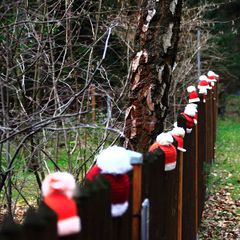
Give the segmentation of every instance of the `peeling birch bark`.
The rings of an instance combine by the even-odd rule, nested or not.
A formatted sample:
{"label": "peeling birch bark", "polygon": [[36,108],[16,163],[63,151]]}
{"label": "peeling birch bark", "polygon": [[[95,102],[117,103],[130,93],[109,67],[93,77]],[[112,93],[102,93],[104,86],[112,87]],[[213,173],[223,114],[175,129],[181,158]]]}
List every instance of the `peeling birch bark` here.
{"label": "peeling birch bark", "polygon": [[125,139],[124,145],[128,148],[138,151],[145,152],[159,133],[163,131],[163,124],[167,114],[168,108],[168,98],[170,86],[172,81],[171,76],[172,71],[176,58],[180,19],[182,4],[182,0],[163,0],[159,1],[149,0],[143,0],[142,10],[144,9],[141,13],[135,44],[137,52],[132,62],[132,73],[130,78],[129,106],[131,110],[126,112],[124,133]]}

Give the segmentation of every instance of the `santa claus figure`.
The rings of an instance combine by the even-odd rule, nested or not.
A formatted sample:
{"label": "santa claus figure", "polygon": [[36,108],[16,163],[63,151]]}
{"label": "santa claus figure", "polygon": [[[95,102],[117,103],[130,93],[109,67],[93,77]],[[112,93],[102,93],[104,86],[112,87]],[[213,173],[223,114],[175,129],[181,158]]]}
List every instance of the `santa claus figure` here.
{"label": "santa claus figure", "polygon": [[196,90],[196,87],[194,86],[189,86],[188,88],[187,86],[187,91],[189,94],[189,103],[199,102],[200,100],[198,94]]}
{"label": "santa claus figure", "polygon": [[217,82],[217,80],[219,77],[220,76],[212,71],[208,71],[207,75],[208,79],[208,81],[212,87],[214,87],[216,82]]}
{"label": "santa claus figure", "polygon": [[184,112],[183,112],[178,115],[177,122],[177,126],[180,127],[184,128],[184,129],[187,133],[191,133],[192,129],[197,123],[197,111],[196,104],[189,104],[185,107]]}
{"label": "santa claus figure", "polygon": [[128,204],[130,189],[130,181],[127,172],[131,170],[132,166],[130,162],[130,155],[125,148],[116,146],[112,146],[102,151],[97,157],[95,165],[91,167],[86,176],[86,179],[91,181],[95,176],[99,174],[103,174],[111,186],[111,213],[113,217],[117,217],[121,216],[125,213],[128,208]]}
{"label": "santa claus figure", "polygon": [[80,218],[78,214],[76,202],[72,199],[76,186],[75,180],[73,176],[66,172],[54,172],[56,173],[49,174],[44,180],[42,184],[42,188],[43,202],[57,214],[57,228],[59,236],[63,236],[75,234],[80,232],[81,228],[81,223]]}
{"label": "santa claus figure", "polygon": [[173,143],[173,139],[172,135],[168,132],[166,133],[162,133],[157,136],[156,141],[151,147],[150,145],[149,151],[153,152],[154,151],[158,149],[159,150],[160,150],[163,155],[165,163],[165,167],[164,169],[165,171],[169,171],[175,169],[176,165],[177,153],[176,149],[172,143]]}
{"label": "santa claus figure", "polygon": [[206,97],[208,89],[209,90],[213,88],[209,85],[208,79],[206,75],[201,75],[199,78],[198,88],[199,90],[199,94],[203,94],[203,100],[204,104],[206,101]]}
{"label": "santa claus figure", "polygon": [[186,149],[184,147],[184,142],[185,132],[184,128],[180,127],[174,127],[171,132],[171,134],[177,143],[177,149],[182,152],[186,152]]}

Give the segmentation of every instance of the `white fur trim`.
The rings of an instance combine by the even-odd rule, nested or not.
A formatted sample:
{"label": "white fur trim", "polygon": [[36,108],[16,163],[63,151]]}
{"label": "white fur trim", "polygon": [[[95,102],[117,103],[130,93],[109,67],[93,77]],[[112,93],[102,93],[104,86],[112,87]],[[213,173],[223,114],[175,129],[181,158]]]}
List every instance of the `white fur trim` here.
{"label": "white fur trim", "polygon": [[197,125],[197,121],[198,120],[194,119],[194,124]]}
{"label": "white fur trim", "polygon": [[179,127],[177,125],[177,122],[174,122],[173,126],[175,127]]}
{"label": "white fur trim", "polygon": [[192,128],[186,128],[186,131],[188,134],[192,132]]}
{"label": "white fur trim", "polygon": [[212,71],[208,71],[207,75],[210,76],[219,77],[219,75]]}
{"label": "white fur trim", "polygon": [[171,145],[169,144],[173,143],[173,139],[172,135],[168,132],[164,132],[160,134],[159,134],[156,139],[157,142],[161,145]]}
{"label": "white fur trim", "polygon": [[81,231],[81,222],[80,217],[76,216],[64,220],[58,221],[57,225],[58,233],[59,236],[64,236],[77,233]]}
{"label": "white fur trim", "polygon": [[102,173],[117,174],[122,174],[127,172],[131,170],[132,169],[132,165],[130,163],[130,156],[125,148],[116,146],[112,146],[105,149],[97,156],[97,164],[100,169],[101,167]]}
{"label": "white fur trim", "polygon": [[165,169],[163,170],[168,171],[175,169],[176,165],[176,162],[172,163],[165,164]]}
{"label": "white fur trim", "polygon": [[201,75],[199,78],[200,81],[204,80],[208,81],[208,77],[205,75]]}
{"label": "white fur trim", "polygon": [[207,95],[207,91],[208,87],[198,86],[199,92],[200,94],[204,94]]}
{"label": "white fur trim", "polygon": [[197,109],[198,105],[194,103],[190,103],[186,105],[185,108],[186,110],[188,108],[195,109],[195,112],[197,112]]}
{"label": "white fur trim", "polygon": [[187,87],[187,92],[190,93],[194,91],[196,91],[196,87],[194,86],[191,86]]}
{"label": "white fur trim", "polygon": [[186,152],[186,149],[179,147],[177,149],[182,152]]}
{"label": "white fur trim", "polygon": [[196,113],[196,109],[197,108],[193,107],[188,106],[190,107],[185,107],[184,113],[192,117],[194,117]]}
{"label": "white fur trim", "polygon": [[74,177],[69,173],[65,172],[54,172],[56,173],[52,173],[47,176],[46,177],[42,183],[42,194],[44,197],[47,196],[56,190],[60,191],[70,198],[73,196],[76,185]]}
{"label": "white fur trim", "polygon": [[129,205],[127,201],[126,202],[119,204],[112,204],[111,207],[111,211],[112,217],[117,217],[121,216],[125,213],[128,208],[128,204]]}
{"label": "white fur trim", "polygon": [[189,103],[199,102],[201,100],[199,98],[195,98],[193,99],[189,99]]}
{"label": "white fur trim", "polygon": [[176,127],[172,129],[171,134],[174,135],[180,136],[183,137],[185,136],[185,132],[184,128],[180,127]]}

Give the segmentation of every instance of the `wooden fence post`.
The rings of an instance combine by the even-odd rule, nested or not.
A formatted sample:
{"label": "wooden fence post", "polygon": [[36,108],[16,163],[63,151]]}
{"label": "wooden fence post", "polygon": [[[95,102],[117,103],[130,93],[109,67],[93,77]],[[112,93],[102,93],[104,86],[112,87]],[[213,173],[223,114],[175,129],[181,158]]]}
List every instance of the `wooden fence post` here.
{"label": "wooden fence post", "polygon": [[56,213],[52,210],[43,202],[41,202],[39,207],[37,213],[38,214],[42,217],[47,224],[46,223],[46,228],[47,238],[53,240],[58,240],[57,229],[57,217]]}
{"label": "wooden fence post", "polygon": [[199,220],[199,184],[198,167],[199,163],[198,154],[199,149],[198,146],[198,128],[196,125],[195,130],[195,224],[196,230],[195,228],[196,236],[198,232]]}
{"label": "wooden fence post", "polygon": [[24,234],[24,239],[27,240],[38,240],[49,239],[47,238],[46,229],[46,223],[40,215],[36,213],[37,212],[33,209],[29,208],[27,212],[26,216],[24,220],[23,226]]}
{"label": "wooden fence post", "polygon": [[206,162],[206,112],[206,104],[201,101],[198,105],[198,126],[197,124],[198,130],[198,179],[198,200],[199,198],[198,206],[199,210],[198,214],[199,218],[198,222],[200,223],[202,213],[204,205],[205,195],[205,172],[204,165]]}
{"label": "wooden fence post", "polygon": [[127,150],[131,156],[131,163],[133,166],[133,187],[132,214],[132,240],[139,240],[140,238],[140,219],[142,194],[142,168],[143,158],[142,154],[132,151]]}
{"label": "wooden fence post", "polygon": [[1,240],[23,240],[22,227],[21,229],[20,225],[16,224],[13,220],[12,216],[8,215],[4,216],[3,222],[1,226],[0,237]]}
{"label": "wooden fence post", "polygon": [[161,154],[160,155],[159,150],[155,150],[153,153],[151,152],[144,154],[143,169],[143,178],[142,185],[143,190],[142,195],[142,199],[148,198],[150,202],[150,216],[149,235],[149,239],[153,240],[157,240],[161,239],[161,235],[163,231],[164,219],[163,215],[164,209],[164,205],[163,207],[164,201],[163,183],[164,165],[164,161]]}
{"label": "wooden fence post", "polygon": [[183,184],[183,152],[181,152],[179,151],[178,159],[180,160],[178,161],[179,167],[179,174],[178,191],[178,225],[177,240],[182,240],[182,202]]}
{"label": "wooden fence post", "polygon": [[186,135],[184,144],[185,144],[187,151],[184,155],[183,164],[183,195],[182,230],[182,239],[185,240],[191,240],[196,238],[196,205],[195,207],[196,201],[196,193],[195,186],[196,188],[195,182],[196,172],[195,174],[196,168],[196,160],[195,162],[196,155],[195,150],[196,152],[196,127],[194,127],[191,133]]}

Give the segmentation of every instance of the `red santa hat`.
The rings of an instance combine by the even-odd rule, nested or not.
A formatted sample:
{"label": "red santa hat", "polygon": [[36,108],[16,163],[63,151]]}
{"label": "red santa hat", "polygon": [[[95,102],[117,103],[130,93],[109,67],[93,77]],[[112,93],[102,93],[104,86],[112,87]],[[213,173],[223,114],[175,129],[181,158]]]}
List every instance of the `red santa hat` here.
{"label": "red santa hat", "polygon": [[219,75],[212,71],[208,71],[207,76],[208,76],[208,80],[210,81],[217,82],[217,78],[219,78]]}
{"label": "red santa hat", "polygon": [[207,90],[210,89],[212,89],[210,85],[209,87],[208,79],[206,75],[202,75],[199,77],[198,90],[199,88],[199,93],[203,94],[207,94]]}
{"label": "red santa hat", "polygon": [[212,89],[213,88],[209,85],[207,76],[206,75],[202,75],[199,77],[198,90],[199,88],[199,93],[202,94],[203,94],[203,100],[204,104],[206,102],[206,98],[205,96],[207,95],[207,91],[208,89]]}
{"label": "red santa hat", "polygon": [[[198,105],[193,103],[189,103],[191,104],[187,104],[185,107],[185,112],[186,114],[189,113],[191,114],[193,110],[194,112],[195,110],[195,115],[193,117],[194,123],[196,126],[197,122],[197,114],[198,110],[197,109]],[[190,117],[191,115],[188,114]]]}
{"label": "red santa hat", "polygon": [[177,149],[180,151],[185,152],[186,152],[186,149],[184,149],[184,140],[185,132],[184,128],[180,127],[174,127],[171,132],[172,135],[175,140],[177,141],[178,145]]}
{"label": "red santa hat", "polygon": [[198,92],[197,94],[196,87],[194,86],[189,86],[188,88],[187,86],[187,91],[189,94],[189,103],[197,102],[201,101],[200,100],[198,96]]}
{"label": "red santa hat", "polygon": [[111,186],[111,212],[113,217],[117,217],[124,214],[128,208],[128,204],[130,189],[130,181],[127,172],[131,170],[132,166],[130,162],[131,158],[129,152],[125,148],[116,146],[112,146],[102,151],[97,157],[96,165],[93,166],[89,171],[86,176],[87,180],[92,180],[94,176],[100,173],[104,175],[109,182]]}
{"label": "red santa hat", "polygon": [[208,71],[207,75],[208,77],[208,82],[210,82],[211,86],[214,86],[215,84],[216,81],[217,83],[217,78],[220,76],[212,71]]}
{"label": "red santa hat", "polygon": [[43,200],[57,215],[57,227],[59,236],[64,236],[78,233],[81,229],[81,223],[80,218],[78,214],[76,202],[72,199],[76,186],[75,180],[73,176],[66,172],[54,172],[56,173],[49,174],[44,180],[42,184],[42,190]]}
{"label": "red santa hat", "polygon": [[173,138],[171,134],[172,133],[166,132],[159,134],[156,139],[156,143],[154,144],[150,147],[150,151],[152,151],[156,149],[156,148],[160,148],[164,153],[165,159],[164,157],[165,162],[165,166],[164,170],[167,171],[169,171],[175,169],[176,165],[176,161],[177,155],[176,148],[172,145],[173,141]]}

